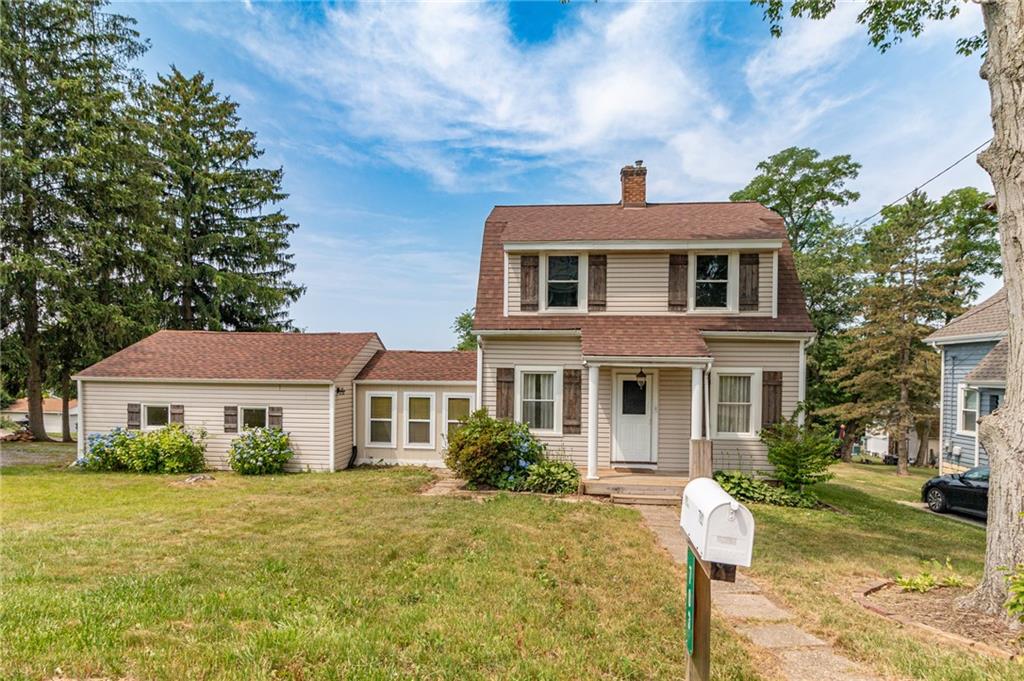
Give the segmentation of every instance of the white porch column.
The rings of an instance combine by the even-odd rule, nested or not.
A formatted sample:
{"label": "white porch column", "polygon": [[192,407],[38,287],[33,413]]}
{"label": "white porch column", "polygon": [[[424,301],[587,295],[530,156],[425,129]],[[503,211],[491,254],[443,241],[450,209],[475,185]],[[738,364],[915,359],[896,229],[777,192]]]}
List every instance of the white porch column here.
{"label": "white porch column", "polygon": [[599,366],[595,364],[588,364],[588,395],[587,418],[587,479],[594,480],[598,479],[598,413],[599,391]]}
{"label": "white porch column", "polygon": [[704,372],[703,368],[695,367],[691,369],[691,432],[690,436],[691,440],[702,439],[703,435],[702,427],[704,422],[703,408],[704,404],[703,388],[704,378]]}

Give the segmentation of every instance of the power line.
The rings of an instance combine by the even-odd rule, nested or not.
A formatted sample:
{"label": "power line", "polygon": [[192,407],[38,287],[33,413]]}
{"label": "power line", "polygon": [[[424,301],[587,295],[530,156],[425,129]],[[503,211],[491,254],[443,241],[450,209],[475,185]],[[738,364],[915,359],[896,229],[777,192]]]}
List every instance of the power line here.
{"label": "power line", "polygon": [[884,209],[900,202],[927,185],[953,168],[988,144],[992,142],[993,138],[990,138],[982,143],[924,182],[894,201],[884,205],[877,211],[873,214],[855,224],[854,228],[858,227],[880,214]]}

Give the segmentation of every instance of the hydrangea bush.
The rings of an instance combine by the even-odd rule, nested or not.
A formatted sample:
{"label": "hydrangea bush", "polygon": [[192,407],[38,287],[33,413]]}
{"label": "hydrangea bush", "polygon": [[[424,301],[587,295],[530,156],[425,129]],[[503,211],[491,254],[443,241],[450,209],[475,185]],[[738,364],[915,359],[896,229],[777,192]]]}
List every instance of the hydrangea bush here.
{"label": "hydrangea bush", "polygon": [[104,434],[93,434],[88,437],[85,455],[78,463],[87,470],[102,471],[129,471],[143,473],[181,473],[202,471],[205,461],[205,430],[191,431],[178,424],[172,424],[160,429],[146,432],[130,431],[118,428]]}
{"label": "hydrangea bush", "polygon": [[452,434],[444,455],[445,464],[457,475],[473,485],[485,485],[508,490],[524,490],[529,467],[543,459],[545,451],[544,445],[533,437],[526,424],[490,417],[486,409],[479,409]]}
{"label": "hydrangea bush", "polygon": [[289,434],[278,428],[253,428],[246,430],[232,442],[228,455],[228,462],[233,471],[243,475],[254,475],[273,474],[283,472],[285,463],[295,455],[290,446]]}

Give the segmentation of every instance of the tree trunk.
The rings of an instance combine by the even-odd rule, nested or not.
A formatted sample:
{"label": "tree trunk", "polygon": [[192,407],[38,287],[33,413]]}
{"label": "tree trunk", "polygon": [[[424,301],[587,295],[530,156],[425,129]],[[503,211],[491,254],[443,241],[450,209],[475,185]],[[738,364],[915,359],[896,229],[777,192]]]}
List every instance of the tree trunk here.
{"label": "tree trunk", "polygon": [[28,405],[29,429],[36,440],[46,441],[50,440],[45,428],[45,422],[43,410],[43,395],[41,339],[38,332],[38,302],[37,293],[34,285],[27,289],[26,311],[23,330],[23,336],[24,348],[28,365],[28,373],[26,381],[26,389]]}
{"label": "tree trunk", "polygon": [[70,411],[69,406],[71,387],[69,374],[65,373],[62,377],[62,441],[66,443],[72,442],[70,427]]}
{"label": "tree trunk", "polygon": [[990,486],[988,502],[987,542],[984,574],[976,589],[961,601],[962,605],[990,613],[1006,614],[1004,606],[1007,597],[1006,570],[1024,562],[1024,388],[1024,150],[1024,3],[1020,0],[988,0],[982,4],[988,49],[980,75],[988,81],[991,97],[991,115],[994,129],[993,142],[979,157],[979,162],[991,177],[995,189],[1004,272],[1009,311],[1007,385],[1004,402],[997,411],[981,420],[979,438],[989,454],[990,468]]}
{"label": "tree trunk", "polygon": [[905,420],[901,420],[898,430],[897,451],[897,475],[901,476],[905,476],[909,475],[908,457],[909,443],[909,435],[910,429]]}
{"label": "tree trunk", "polygon": [[919,441],[916,459],[916,466],[930,466],[931,464],[928,448],[928,444],[930,436],[931,424],[930,420],[918,421],[915,426],[915,431]]}

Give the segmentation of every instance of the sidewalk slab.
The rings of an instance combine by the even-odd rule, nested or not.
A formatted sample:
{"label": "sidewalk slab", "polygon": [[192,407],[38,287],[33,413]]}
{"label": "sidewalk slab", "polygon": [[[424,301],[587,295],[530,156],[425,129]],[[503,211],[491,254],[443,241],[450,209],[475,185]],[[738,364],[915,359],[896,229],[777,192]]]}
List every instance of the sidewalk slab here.
{"label": "sidewalk slab", "polygon": [[741,593],[723,593],[713,600],[712,606],[728,619],[741,620],[785,621],[792,618],[791,613],[777,606],[764,596],[759,594]]}
{"label": "sidewalk slab", "polygon": [[766,624],[762,625],[737,625],[736,629],[748,638],[757,646],[773,649],[826,646],[826,642],[814,636],[791,624]]}

